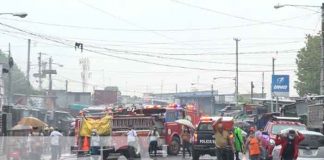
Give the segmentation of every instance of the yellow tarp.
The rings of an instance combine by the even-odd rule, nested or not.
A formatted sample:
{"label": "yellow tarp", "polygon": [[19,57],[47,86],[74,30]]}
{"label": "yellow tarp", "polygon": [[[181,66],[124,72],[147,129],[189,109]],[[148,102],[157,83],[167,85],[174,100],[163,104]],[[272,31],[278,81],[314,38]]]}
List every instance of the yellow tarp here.
{"label": "yellow tarp", "polygon": [[97,130],[97,134],[102,135],[108,135],[111,133],[112,125],[112,116],[107,115],[100,119],[87,118],[83,118],[80,130],[80,136],[86,136],[90,137],[91,135],[92,130],[95,129]]}

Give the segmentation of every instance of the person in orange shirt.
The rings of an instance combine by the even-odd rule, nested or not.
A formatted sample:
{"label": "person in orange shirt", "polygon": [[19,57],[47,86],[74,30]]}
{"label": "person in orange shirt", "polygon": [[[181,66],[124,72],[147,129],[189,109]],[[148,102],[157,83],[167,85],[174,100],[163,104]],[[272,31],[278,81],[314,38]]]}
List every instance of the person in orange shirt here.
{"label": "person in orange shirt", "polygon": [[246,146],[248,149],[250,157],[250,160],[259,160],[261,152],[260,148],[261,144],[260,146],[260,141],[255,135],[255,130],[256,129],[252,128],[250,130],[249,138],[248,136],[246,143]]}

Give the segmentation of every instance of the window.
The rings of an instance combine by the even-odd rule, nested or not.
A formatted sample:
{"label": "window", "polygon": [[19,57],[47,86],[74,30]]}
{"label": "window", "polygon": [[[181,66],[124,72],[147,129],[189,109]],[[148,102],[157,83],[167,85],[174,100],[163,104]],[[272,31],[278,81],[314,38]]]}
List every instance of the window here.
{"label": "window", "polygon": [[306,127],[302,125],[298,126],[300,125],[273,125],[272,128],[272,134],[279,134],[281,131],[282,130],[289,128],[297,130],[306,130]]}
{"label": "window", "polygon": [[80,94],[76,94],[74,98],[76,99],[73,101],[77,102],[80,102],[81,97]]}
{"label": "window", "polygon": [[202,123],[198,126],[198,130],[210,131],[213,130],[212,123]]}
{"label": "window", "polygon": [[173,111],[169,111],[171,112],[166,112],[166,122],[173,122],[177,120],[177,113]]}

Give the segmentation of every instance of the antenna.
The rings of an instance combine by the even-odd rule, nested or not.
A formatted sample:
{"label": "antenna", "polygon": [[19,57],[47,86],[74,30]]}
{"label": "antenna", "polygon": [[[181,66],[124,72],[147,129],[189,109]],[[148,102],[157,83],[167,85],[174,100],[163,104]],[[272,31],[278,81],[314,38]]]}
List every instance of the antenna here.
{"label": "antenna", "polygon": [[90,62],[88,58],[84,57],[85,58],[80,58],[79,61],[80,66],[81,64],[82,70],[81,74],[82,82],[82,91],[85,92],[87,91],[88,85],[88,81],[91,77],[91,73],[89,72],[90,68]]}

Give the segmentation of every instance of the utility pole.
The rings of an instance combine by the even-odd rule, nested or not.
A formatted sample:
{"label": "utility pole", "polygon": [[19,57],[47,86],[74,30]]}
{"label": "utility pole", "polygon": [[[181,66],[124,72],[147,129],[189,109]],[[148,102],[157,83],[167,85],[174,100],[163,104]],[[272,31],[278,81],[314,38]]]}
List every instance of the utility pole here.
{"label": "utility pole", "polygon": [[9,50],[8,65],[9,68],[7,69],[9,70],[8,75],[8,82],[9,80],[8,84],[9,82],[8,87],[8,104],[9,106],[12,102],[12,68],[11,64],[12,62],[11,51],[11,47],[9,42]]}
{"label": "utility pole", "polygon": [[[275,112],[274,108],[273,107],[273,99],[274,97],[272,89],[272,84],[273,86],[272,81],[272,77],[271,79],[271,112]],[[274,56],[272,58],[272,76],[275,75],[275,60],[276,60]],[[278,54],[277,50],[276,52],[276,56]]]}
{"label": "utility pole", "polygon": [[214,103],[215,105],[214,91],[214,87],[212,83],[211,88],[211,110],[213,113],[211,114],[215,114],[215,110]]}
{"label": "utility pole", "polygon": [[164,83],[162,79],[161,81],[161,89],[160,98],[162,101],[163,88],[163,84],[164,86],[163,82]]}
{"label": "utility pole", "polygon": [[178,92],[178,85],[176,84],[175,89],[176,95]]}
{"label": "utility pole", "polygon": [[66,80],[65,83],[65,90],[66,94],[65,99],[65,104],[67,108],[68,106],[68,80]]}
{"label": "utility pole", "polygon": [[66,80],[65,83],[65,89],[67,93],[68,91],[68,80]]}
{"label": "utility pole", "polygon": [[38,76],[39,86],[39,90],[42,90],[42,53],[41,52],[37,53],[39,54],[38,61]]}
{"label": "utility pole", "polygon": [[50,70],[49,77],[49,95],[52,91],[52,71],[51,73],[52,69],[52,57],[50,57],[49,60],[49,72]]}
{"label": "utility pole", "polygon": [[264,72],[262,72],[262,98],[265,98],[264,93]]}
{"label": "utility pole", "polygon": [[276,74],[275,73],[275,58],[273,56],[272,61],[272,75]]}
{"label": "utility pole", "polygon": [[324,3],[322,3],[321,10],[321,15],[322,19],[321,26],[321,72],[320,87],[320,94],[323,95],[324,93]]}
{"label": "utility pole", "polygon": [[237,38],[234,38],[234,39],[236,43],[236,80],[235,89],[235,93],[236,107],[238,106],[238,42],[241,41]]}
{"label": "utility pole", "polygon": [[29,96],[30,92],[29,94],[31,84],[30,83],[30,49],[31,41],[32,40],[28,39],[28,44],[27,59],[27,84],[28,82],[27,87],[27,98],[28,100]]}
{"label": "utility pole", "polygon": [[253,89],[254,91],[254,85],[252,80],[251,83],[251,104],[253,104],[253,100],[254,94]]}

